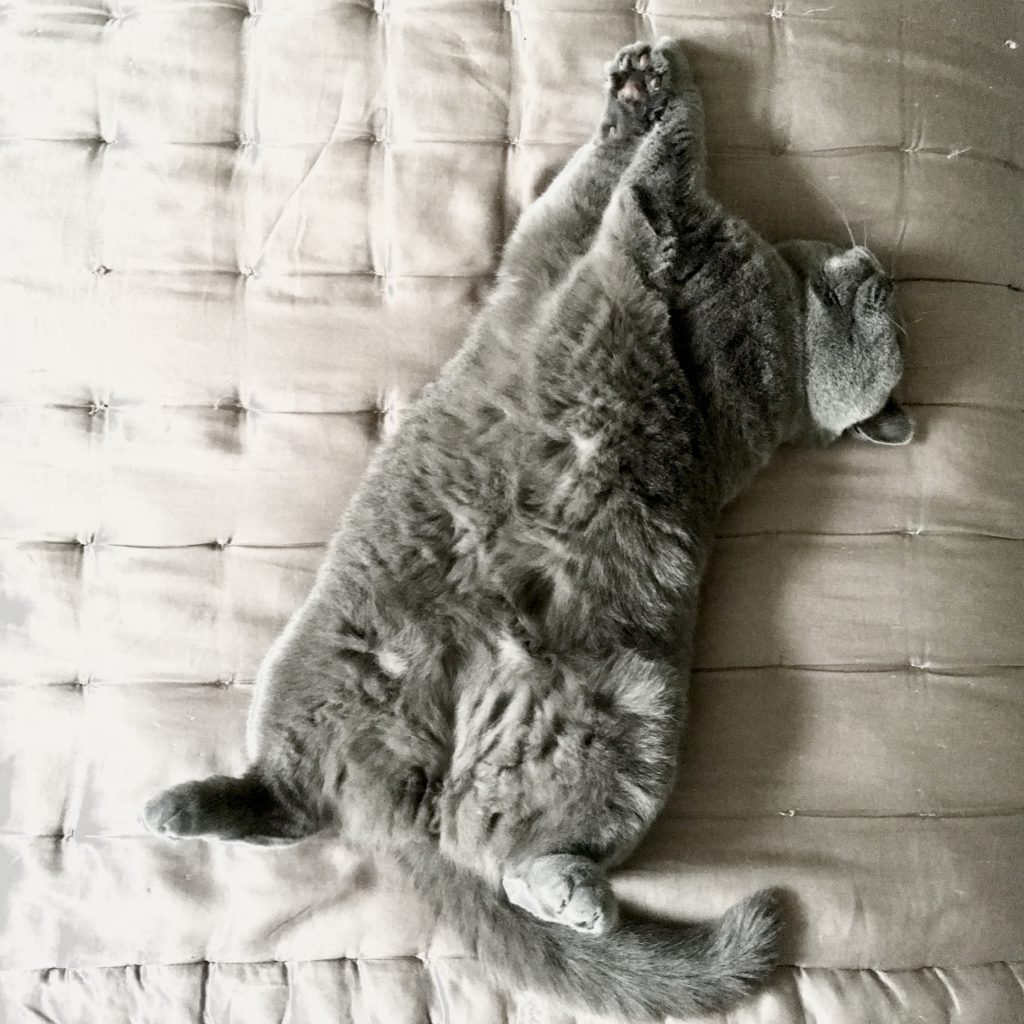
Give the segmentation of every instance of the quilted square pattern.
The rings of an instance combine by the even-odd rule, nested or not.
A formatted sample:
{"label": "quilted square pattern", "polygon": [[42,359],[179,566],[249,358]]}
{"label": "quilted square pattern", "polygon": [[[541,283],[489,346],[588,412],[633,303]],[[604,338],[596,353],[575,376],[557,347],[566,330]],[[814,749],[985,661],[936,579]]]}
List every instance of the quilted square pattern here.
{"label": "quilted square pattern", "polygon": [[271,277],[293,274],[373,275],[374,269],[370,207],[371,182],[381,163],[372,139],[364,138],[309,146],[246,146],[234,167],[233,182],[237,187],[243,212],[239,220],[245,228],[239,262],[243,274],[248,277],[256,273]]}
{"label": "quilted square pattern", "polygon": [[228,5],[202,5],[166,4],[143,11],[113,11],[103,30],[103,71],[100,80],[100,120],[104,140],[125,145],[156,143],[186,145],[234,142],[237,138],[242,96],[238,88],[239,56],[248,40],[243,38],[247,9]]}
{"label": "quilted square pattern", "polygon": [[258,140],[261,146],[320,145],[342,138],[374,137],[381,134],[389,109],[384,92],[386,62],[382,48],[382,22],[371,5],[358,3],[296,5],[286,4],[277,11],[270,2],[259,6],[259,15],[245,20],[242,44],[246,48],[248,73],[244,83],[244,101],[238,132],[243,140]]}

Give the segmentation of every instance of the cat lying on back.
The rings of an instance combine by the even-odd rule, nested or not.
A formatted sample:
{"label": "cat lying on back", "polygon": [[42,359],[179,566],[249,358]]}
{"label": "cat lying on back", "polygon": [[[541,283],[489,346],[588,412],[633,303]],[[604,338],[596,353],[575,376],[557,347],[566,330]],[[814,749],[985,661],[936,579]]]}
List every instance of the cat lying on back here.
{"label": "cat lying on back", "polygon": [[785,441],[830,441],[846,431],[889,444],[910,440],[911,423],[890,397],[903,367],[891,309],[893,285],[869,251],[801,241],[772,246],[705,195],[702,104],[682,55],[637,43],[612,61],[606,114],[597,133],[522,218],[507,247],[495,289],[463,348],[411,409],[396,436],[382,446],[339,526],[311,593],[262,663],[248,731],[251,768],[240,778],[217,776],[172,787],[148,803],[144,822],[157,834],[272,843],[332,830],[400,857],[425,896],[473,942],[481,961],[507,985],[543,992],[556,1003],[637,1021],[723,1009],[767,975],[775,963],[779,915],[770,893],[754,894],[712,925],[667,926],[619,920],[607,872],[637,845],[664,804],[673,780],[698,590],[721,509]]}

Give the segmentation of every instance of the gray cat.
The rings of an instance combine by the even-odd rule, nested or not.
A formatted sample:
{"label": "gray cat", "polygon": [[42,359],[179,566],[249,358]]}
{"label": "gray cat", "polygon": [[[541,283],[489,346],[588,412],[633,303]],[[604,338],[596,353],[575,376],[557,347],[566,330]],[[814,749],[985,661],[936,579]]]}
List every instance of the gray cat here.
{"label": "gray cat", "polygon": [[831,441],[847,430],[886,444],[909,441],[912,424],[890,395],[902,371],[890,281],[868,250],[799,241],[773,247],[705,195],[702,105],[684,58],[670,47],[634,44],[609,65],[608,107],[599,130],[523,217],[508,244],[495,288],[462,350],[411,409],[396,436],[383,445],[341,521],[311,594],[264,658],[247,734],[252,766],[241,778],[218,776],[177,785],[148,802],[143,820],[160,835],[276,843],[331,829],[400,858],[424,896],[467,937],[483,963],[504,985],[541,992],[557,1004],[638,1021],[723,1009],[768,975],[777,957],[778,911],[772,894],[757,892],[710,925],[666,926],[620,919],[607,872],[634,849],[664,804],[673,780],[698,591],[721,509],[785,441]]}

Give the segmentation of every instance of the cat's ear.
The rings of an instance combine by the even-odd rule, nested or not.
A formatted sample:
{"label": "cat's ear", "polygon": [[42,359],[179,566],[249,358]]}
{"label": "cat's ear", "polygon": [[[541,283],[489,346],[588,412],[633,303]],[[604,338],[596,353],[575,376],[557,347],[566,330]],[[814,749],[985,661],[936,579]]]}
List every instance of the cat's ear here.
{"label": "cat's ear", "polygon": [[893,446],[907,444],[912,440],[914,433],[913,420],[894,398],[890,397],[880,412],[850,428],[851,435],[859,439],[874,443]]}

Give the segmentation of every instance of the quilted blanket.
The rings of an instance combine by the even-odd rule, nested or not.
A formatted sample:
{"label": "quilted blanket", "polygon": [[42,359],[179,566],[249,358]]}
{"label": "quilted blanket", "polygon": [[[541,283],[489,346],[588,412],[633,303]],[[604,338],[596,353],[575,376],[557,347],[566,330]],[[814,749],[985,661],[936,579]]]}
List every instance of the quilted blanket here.
{"label": "quilted blanket", "polygon": [[308,589],[328,535],[378,440],[457,346],[488,285],[510,226],[596,123],[603,61],[625,41],[669,35],[686,39],[707,102],[714,192],[768,236],[865,240],[894,271],[908,338],[905,395],[919,426],[915,444],[893,451],[842,441],[833,451],[787,451],[728,512],[707,583],[680,785],[653,834],[615,880],[629,905],[671,920],[710,917],[760,885],[787,891],[785,961],[769,987],[730,1015],[733,1024],[1019,1024],[1024,1018],[1024,190],[1024,9],[1014,0],[290,0],[5,0],[0,18],[0,1020],[80,1024],[241,1024],[565,1022],[537,999],[500,997],[484,981],[468,948],[429,917],[397,870],[327,837],[276,850],[144,836],[136,818],[146,797],[177,780],[242,768],[245,716],[257,661]]}

